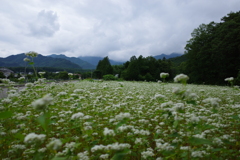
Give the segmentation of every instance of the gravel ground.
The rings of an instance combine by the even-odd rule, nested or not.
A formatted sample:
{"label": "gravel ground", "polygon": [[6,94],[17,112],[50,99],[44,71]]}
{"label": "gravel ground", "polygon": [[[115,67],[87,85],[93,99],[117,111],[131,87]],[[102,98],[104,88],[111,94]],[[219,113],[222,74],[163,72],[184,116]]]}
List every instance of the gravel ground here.
{"label": "gravel ground", "polygon": [[[4,87],[0,87],[0,99],[5,98],[6,98],[8,94],[7,95],[8,88]],[[19,92],[21,90],[26,87],[24,87],[24,86],[21,86],[17,87]]]}

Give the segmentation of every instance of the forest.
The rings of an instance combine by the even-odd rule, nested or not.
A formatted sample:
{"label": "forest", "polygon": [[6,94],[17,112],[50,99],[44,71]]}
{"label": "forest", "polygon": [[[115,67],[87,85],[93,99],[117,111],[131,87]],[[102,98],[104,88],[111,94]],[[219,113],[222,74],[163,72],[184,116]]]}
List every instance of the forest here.
{"label": "forest", "polygon": [[100,61],[94,74],[95,77],[100,78],[104,75],[109,74],[117,74],[125,80],[145,81],[155,81],[159,79],[159,73],[164,72],[171,74],[166,80],[171,79],[177,74],[182,73],[187,74],[190,78],[188,82],[198,84],[204,84],[223,85],[227,83],[223,80],[228,77],[234,77],[234,85],[240,85],[240,11],[235,13],[232,12],[222,18],[220,23],[212,22],[208,24],[201,24],[198,28],[194,29],[191,35],[192,37],[187,43],[185,47],[185,51],[184,55],[176,58],[168,59],[170,60],[162,59],[157,60],[152,57],[132,56],[129,61],[119,66],[111,66],[107,57]]}

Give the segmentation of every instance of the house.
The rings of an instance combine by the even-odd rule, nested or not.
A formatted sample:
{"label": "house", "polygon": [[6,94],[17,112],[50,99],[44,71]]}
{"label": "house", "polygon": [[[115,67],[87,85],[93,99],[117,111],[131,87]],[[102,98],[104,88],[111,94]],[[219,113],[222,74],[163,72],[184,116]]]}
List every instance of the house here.
{"label": "house", "polygon": [[0,72],[2,72],[7,79],[11,74],[15,73],[11,70],[6,68],[0,68]]}

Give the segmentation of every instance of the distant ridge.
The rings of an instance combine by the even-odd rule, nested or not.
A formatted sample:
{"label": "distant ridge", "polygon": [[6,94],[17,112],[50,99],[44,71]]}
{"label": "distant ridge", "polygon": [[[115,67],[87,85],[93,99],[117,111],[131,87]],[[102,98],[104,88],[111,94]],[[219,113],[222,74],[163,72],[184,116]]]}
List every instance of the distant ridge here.
{"label": "distant ridge", "polygon": [[[55,58],[41,55],[40,53],[38,56],[34,58],[34,62],[36,67],[44,67],[61,68],[66,68],[79,69],[81,70],[82,68],[78,65],[68,60],[60,58]],[[0,67],[24,67],[28,64],[22,60],[27,57],[24,53],[20,53],[22,54],[12,55],[5,58],[0,58]]]}
{"label": "distant ridge", "polygon": [[97,66],[90,63],[79,58],[73,57],[68,57],[62,54],[58,55],[54,54],[50,55],[49,56],[49,57],[58,58],[66,59],[67,60],[71,61],[71,62],[76,64],[78,65],[83,69],[95,69],[96,67]]}
{"label": "distant ridge", "polygon": [[172,53],[168,55],[164,54],[153,56],[155,59],[163,59],[165,57],[167,59],[178,57],[184,55],[180,53]]}
{"label": "distant ridge", "polygon": [[[97,66],[98,62],[104,58],[105,57],[90,56],[79,56],[78,58],[87,62],[93,65]],[[120,62],[109,59],[109,60],[112,66],[113,65],[120,65],[124,63],[122,62]]]}

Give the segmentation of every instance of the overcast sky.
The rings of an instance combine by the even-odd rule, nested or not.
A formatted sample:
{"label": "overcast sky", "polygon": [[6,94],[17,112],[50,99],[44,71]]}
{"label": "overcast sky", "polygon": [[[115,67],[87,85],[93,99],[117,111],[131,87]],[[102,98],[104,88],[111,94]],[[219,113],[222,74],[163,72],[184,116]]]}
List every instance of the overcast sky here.
{"label": "overcast sky", "polygon": [[6,57],[10,55],[28,52],[29,51],[35,51],[42,55],[59,54],[64,54],[71,57],[86,56],[99,56],[103,57],[107,56],[111,59],[121,61],[125,61],[135,54],[138,57],[140,55],[146,56],[163,54],[161,53],[169,54],[173,52],[184,53],[184,48],[187,42],[191,37],[191,32],[202,23],[210,23],[211,21],[220,22],[221,18],[231,12],[235,12],[240,10],[240,0],[0,0],[0,57]]}

